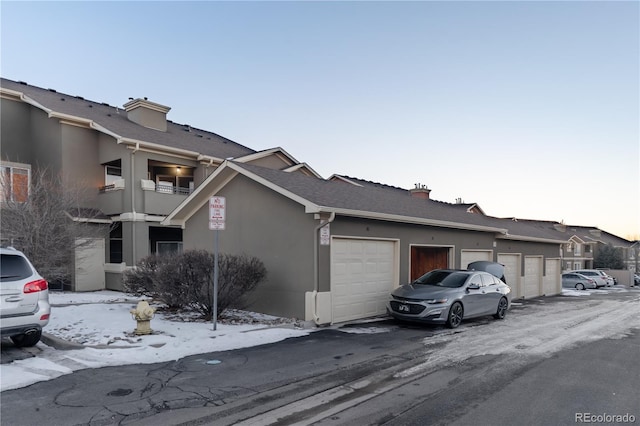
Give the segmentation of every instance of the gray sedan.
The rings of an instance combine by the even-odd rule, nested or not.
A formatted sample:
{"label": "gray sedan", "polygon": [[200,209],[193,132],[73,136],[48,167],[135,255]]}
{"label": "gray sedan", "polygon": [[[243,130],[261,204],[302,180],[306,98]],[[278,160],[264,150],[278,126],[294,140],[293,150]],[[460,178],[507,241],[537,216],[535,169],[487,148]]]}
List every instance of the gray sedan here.
{"label": "gray sedan", "polygon": [[[410,284],[404,285],[392,292],[391,297],[387,305],[387,312],[393,317],[400,320],[415,321],[444,324],[451,328],[457,328],[463,319],[492,315],[497,319],[503,319],[510,307],[511,289],[498,276],[503,277],[503,265],[483,261],[475,270],[436,269],[427,273]],[[477,269],[488,270],[492,273],[484,272]]]}
{"label": "gray sedan", "polygon": [[595,280],[579,273],[575,273],[571,272],[562,274],[562,288],[574,288],[578,290],[583,290],[587,288],[597,289],[598,286]]}

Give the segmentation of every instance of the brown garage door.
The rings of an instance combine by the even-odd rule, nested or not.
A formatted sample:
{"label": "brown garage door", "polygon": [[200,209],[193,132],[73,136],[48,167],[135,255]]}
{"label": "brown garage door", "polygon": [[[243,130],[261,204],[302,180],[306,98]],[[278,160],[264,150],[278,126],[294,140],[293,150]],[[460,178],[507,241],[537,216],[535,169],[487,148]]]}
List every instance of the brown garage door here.
{"label": "brown garage door", "polygon": [[425,274],[425,273],[434,269],[444,268],[448,268],[449,266],[448,258],[449,248],[445,247],[429,247],[413,246],[411,249],[411,275],[410,280],[412,281]]}

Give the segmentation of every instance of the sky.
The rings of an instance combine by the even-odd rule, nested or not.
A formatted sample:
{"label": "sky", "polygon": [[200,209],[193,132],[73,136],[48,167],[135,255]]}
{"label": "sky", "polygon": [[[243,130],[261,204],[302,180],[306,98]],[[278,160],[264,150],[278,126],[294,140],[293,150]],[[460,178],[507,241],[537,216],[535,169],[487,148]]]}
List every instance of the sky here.
{"label": "sky", "polygon": [[502,1],[310,2],[306,1],[170,2],[16,2],[3,0],[0,4],[0,76],[113,105],[123,105],[131,97],[142,97],[170,107],[169,120],[211,131],[258,151],[279,146],[326,178],[335,173],[409,189],[418,184],[429,186],[433,200],[475,202],[490,216],[560,221],[571,225],[594,226],[624,238],[640,239],[640,3],[636,1]]}

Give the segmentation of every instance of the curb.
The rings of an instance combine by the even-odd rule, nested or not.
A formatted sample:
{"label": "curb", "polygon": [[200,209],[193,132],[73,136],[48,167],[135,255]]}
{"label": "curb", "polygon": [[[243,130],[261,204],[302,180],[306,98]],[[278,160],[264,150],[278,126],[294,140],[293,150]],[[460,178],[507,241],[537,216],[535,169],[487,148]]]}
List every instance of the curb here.
{"label": "curb", "polygon": [[50,334],[46,333],[42,333],[40,341],[45,344],[54,348],[58,350],[65,350],[82,349],[86,346],[76,343],[67,341]]}

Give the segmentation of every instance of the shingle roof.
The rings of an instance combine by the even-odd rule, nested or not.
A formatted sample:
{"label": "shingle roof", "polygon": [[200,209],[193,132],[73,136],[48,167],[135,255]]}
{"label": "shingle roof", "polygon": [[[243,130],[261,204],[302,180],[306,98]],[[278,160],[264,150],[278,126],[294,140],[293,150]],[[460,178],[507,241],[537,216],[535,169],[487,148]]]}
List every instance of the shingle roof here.
{"label": "shingle roof", "polygon": [[147,128],[139,125],[128,120],[127,115],[124,108],[87,100],[81,97],[58,92],[51,89],[45,89],[0,77],[0,87],[21,93],[48,109],[60,113],[91,120],[112,132],[125,138],[148,142],[172,148],[177,148],[220,159],[235,158],[254,153],[255,151],[226,138],[211,132],[168,121],[166,132]]}
{"label": "shingle roof", "polygon": [[567,237],[555,230],[509,219],[499,218],[470,213],[452,204],[412,197],[408,191],[397,188],[374,185],[349,185],[338,181],[324,180],[298,174],[289,173],[248,164],[233,163],[249,172],[297,196],[330,210],[334,209],[347,210],[355,212],[371,212],[380,214],[430,220],[508,230],[508,236],[545,240],[566,241]]}

